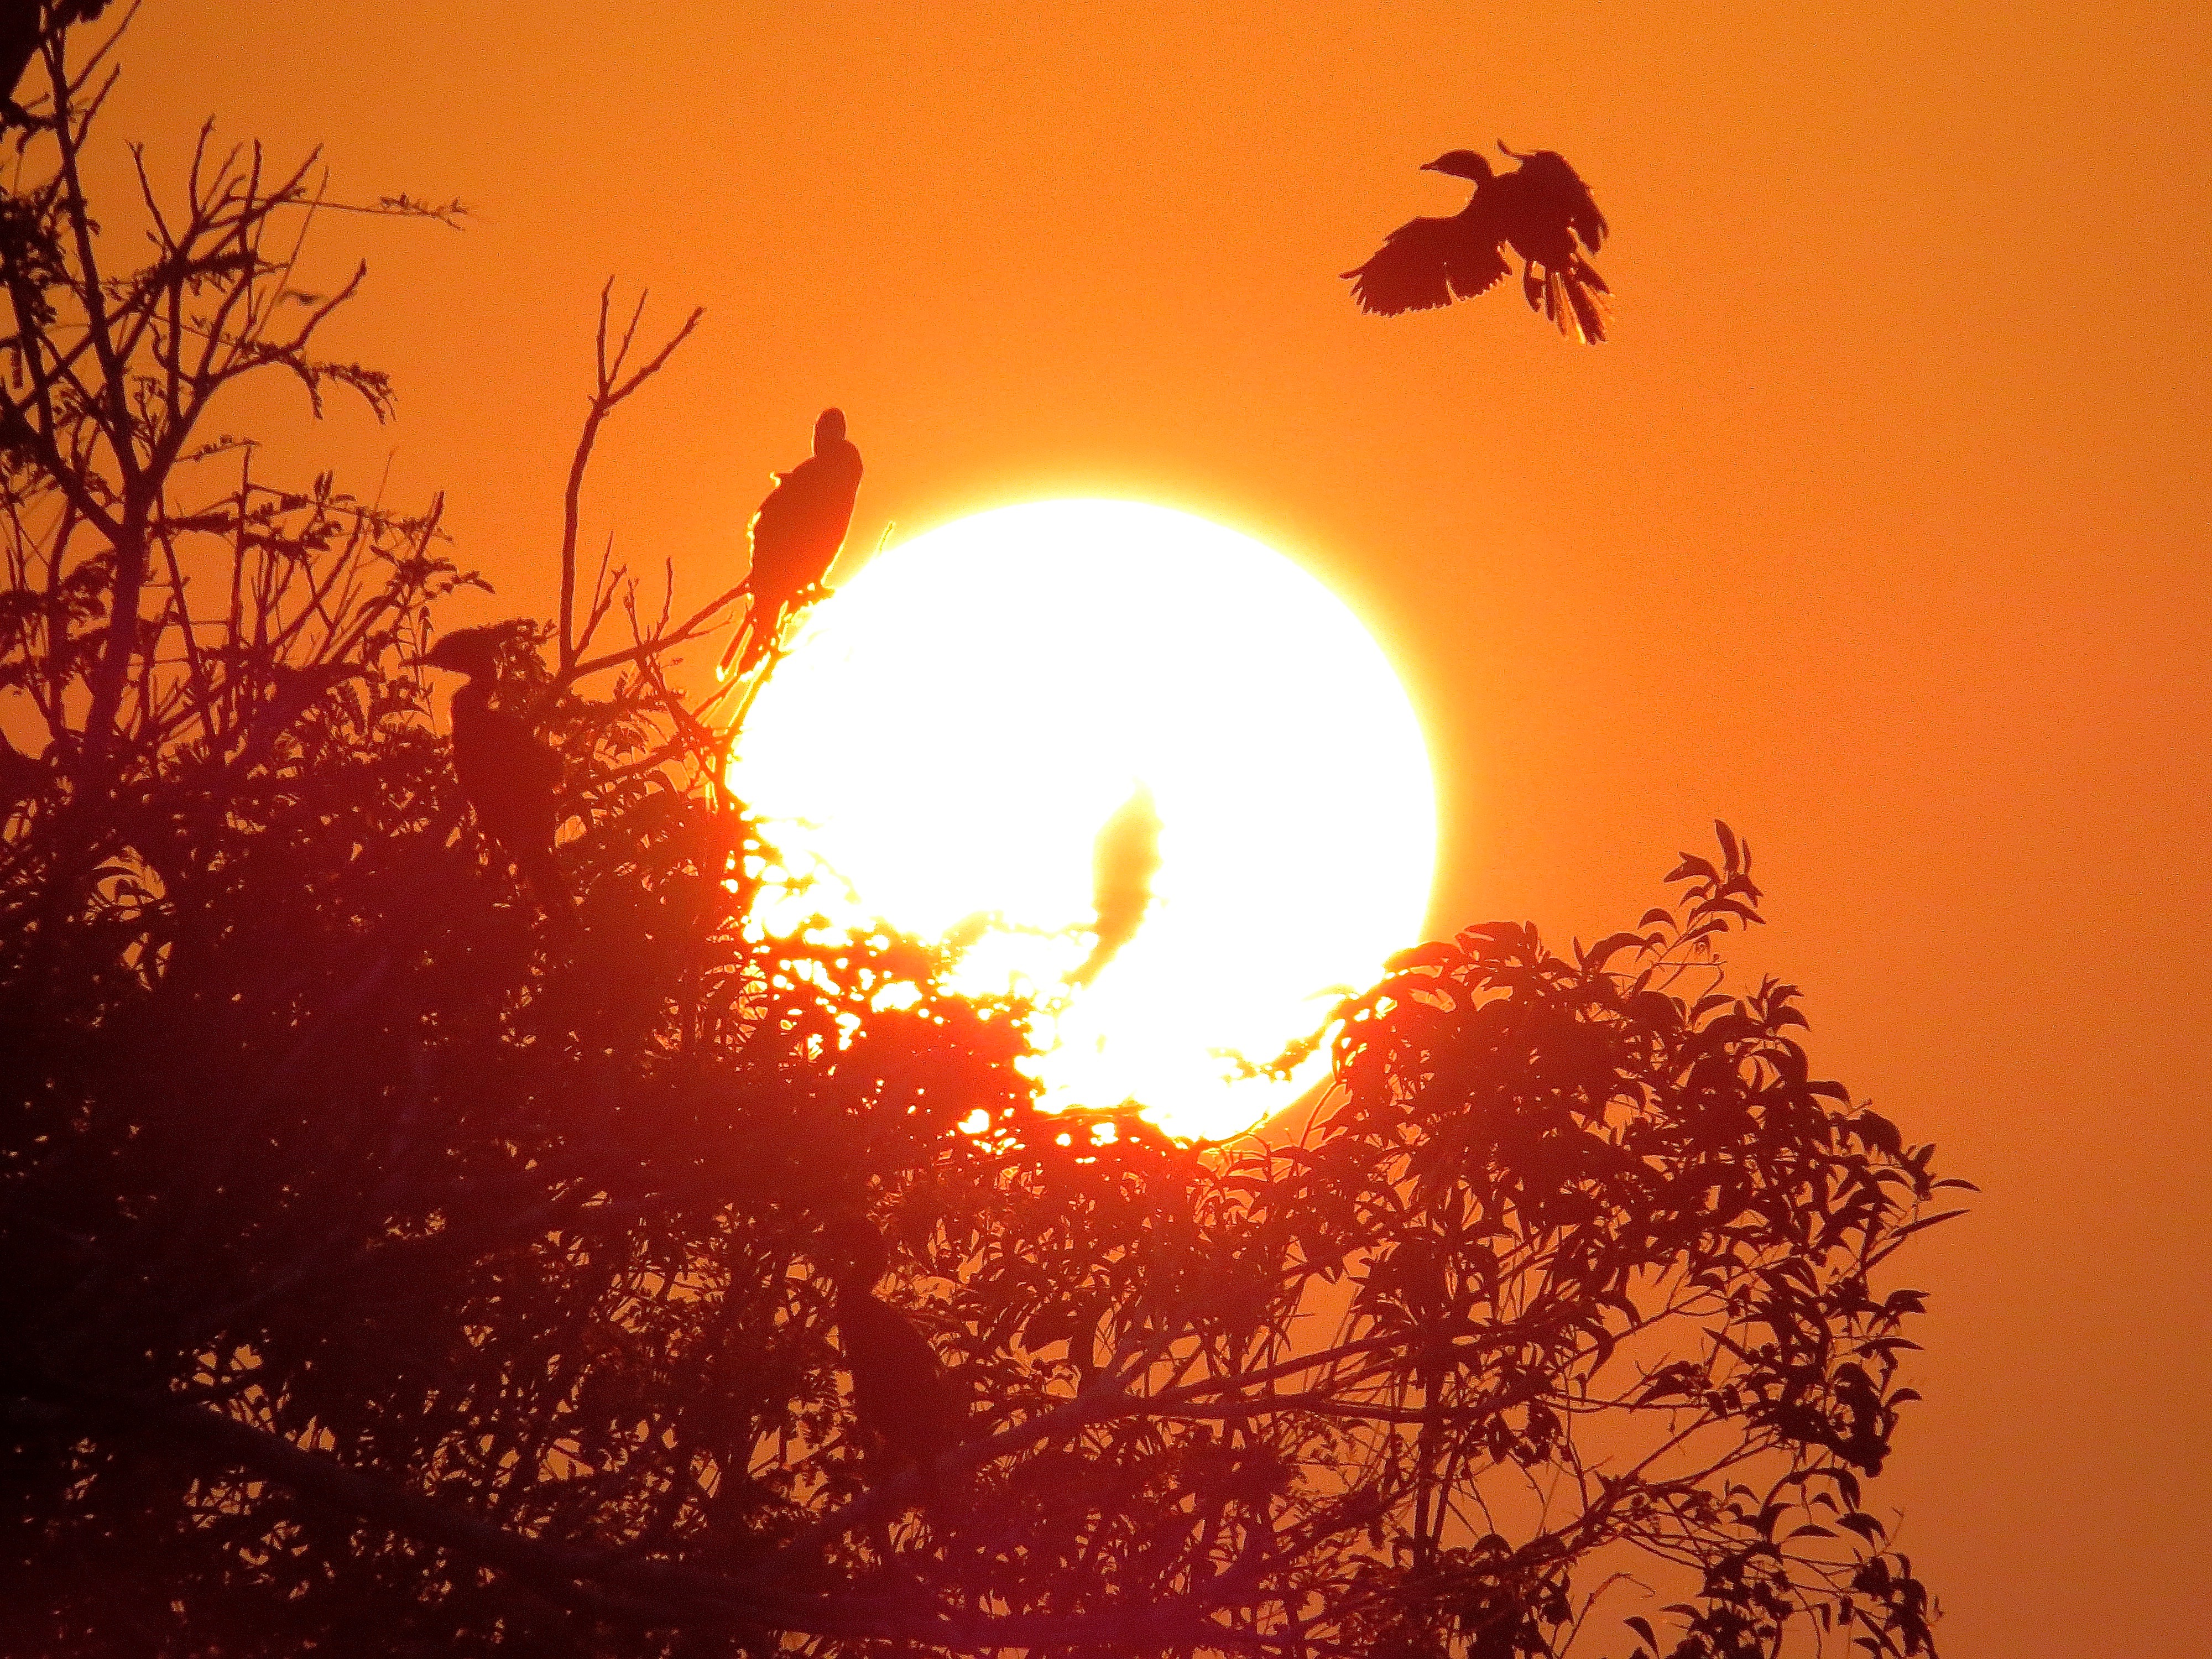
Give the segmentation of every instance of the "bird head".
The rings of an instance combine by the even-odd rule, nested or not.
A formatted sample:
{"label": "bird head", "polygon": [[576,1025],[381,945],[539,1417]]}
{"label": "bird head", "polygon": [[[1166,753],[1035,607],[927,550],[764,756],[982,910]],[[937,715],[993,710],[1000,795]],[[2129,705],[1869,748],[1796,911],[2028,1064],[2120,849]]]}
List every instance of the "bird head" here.
{"label": "bird head", "polygon": [[841,409],[831,407],[822,411],[815,425],[814,440],[815,453],[819,454],[830,445],[843,441],[847,434],[846,417]]}
{"label": "bird head", "polygon": [[498,627],[478,627],[456,630],[441,637],[431,649],[415,659],[416,664],[444,669],[474,678],[495,677],[501,631]]}
{"label": "bird head", "polygon": [[1460,149],[1447,153],[1424,165],[1421,170],[1431,170],[1480,183],[1488,181],[1493,176],[1492,167],[1485,157],[1474,150]]}
{"label": "bird head", "polygon": [[836,1214],[824,1222],[808,1253],[824,1273],[842,1288],[864,1292],[871,1290],[888,1268],[888,1250],[881,1232],[864,1214],[849,1212]]}

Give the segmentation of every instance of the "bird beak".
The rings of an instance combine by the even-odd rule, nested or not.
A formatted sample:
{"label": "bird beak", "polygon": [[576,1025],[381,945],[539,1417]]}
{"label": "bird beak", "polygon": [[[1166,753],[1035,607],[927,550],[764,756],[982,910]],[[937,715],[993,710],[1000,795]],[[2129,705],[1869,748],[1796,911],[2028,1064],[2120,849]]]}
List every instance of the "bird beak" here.
{"label": "bird beak", "polygon": [[1429,163],[1421,164],[1420,170],[1441,170],[1438,162],[1432,161]]}

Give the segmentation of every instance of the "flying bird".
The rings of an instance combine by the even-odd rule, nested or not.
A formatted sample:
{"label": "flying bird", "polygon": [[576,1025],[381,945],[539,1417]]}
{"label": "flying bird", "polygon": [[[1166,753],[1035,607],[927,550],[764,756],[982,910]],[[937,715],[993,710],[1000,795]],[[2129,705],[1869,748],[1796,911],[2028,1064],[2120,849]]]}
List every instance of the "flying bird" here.
{"label": "flying bird", "polygon": [[[750,524],[751,565],[744,585],[750,598],[737,672],[748,672],[773,647],[787,617],[825,577],[846,538],[863,471],[860,452],[846,435],[846,418],[840,409],[824,409],[815,424],[813,454],[789,471],[774,474],[775,483]],[[740,642],[734,640],[721,665],[726,671]]]}
{"label": "flying bird", "polygon": [[550,918],[573,920],[572,898],[552,849],[560,817],[556,796],[562,770],[558,758],[524,719],[490,702],[499,682],[498,648],[504,629],[482,626],[448,633],[416,661],[468,677],[450,699],[455,775],[481,829],[521,873]]}
{"label": "flying bird", "polygon": [[920,1471],[926,1490],[933,1486],[933,1463],[960,1440],[963,1413],[933,1348],[904,1316],[874,1295],[873,1288],[887,1269],[887,1253],[882,1234],[862,1216],[842,1216],[823,1228],[814,1251],[815,1259],[835,1285],[840,1343],[852,1377],[854,1412],[862,1435],[900,1464],[913,1463]]}
{"label": "flying bird", "polygon": [[1524,297],[1569,336],[1593,344],[1605,338],[1604,281],[1583,255],[1599,252],[1609,228],[1583,181],[1559,154],[1547,149],[1523,155],[1499,142],[1499,149],[1519,163],[1512,171],[1496,175],[1485,157],[1471,149],[1449,151],[1423,167],[1474,182],[1475,192],[1461,212],[1450,217],[1417,217],[1393,232],[1368,262],[1341,275],[1353,283],[1352,295],[1363,310],[1386,315],[1442,307],[1486,292],[1510,273],[1506,249],[1520,256]]}

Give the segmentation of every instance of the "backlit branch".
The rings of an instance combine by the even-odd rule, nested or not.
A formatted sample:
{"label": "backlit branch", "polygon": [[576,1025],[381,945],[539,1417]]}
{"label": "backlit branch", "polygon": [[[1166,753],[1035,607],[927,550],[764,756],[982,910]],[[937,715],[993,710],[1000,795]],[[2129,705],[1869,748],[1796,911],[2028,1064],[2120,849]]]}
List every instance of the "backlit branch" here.
{"label": "backlit branch", "polygon": [[557,631],[559,658],[556,678],[563,685],[587,670],[578,667],[574,622],[577,544],[582,486],[600,427],[618,405],[659,371],[703,319],[703,307],[695,308],[671,337],[641,367],[624,374],[647,301],[642,292],[620,339],[610,352],[608,337],[612,278],[601,289],[595,338],[595,386],[572,458],[564,493],[563,529],[560,551],[561,580]]}

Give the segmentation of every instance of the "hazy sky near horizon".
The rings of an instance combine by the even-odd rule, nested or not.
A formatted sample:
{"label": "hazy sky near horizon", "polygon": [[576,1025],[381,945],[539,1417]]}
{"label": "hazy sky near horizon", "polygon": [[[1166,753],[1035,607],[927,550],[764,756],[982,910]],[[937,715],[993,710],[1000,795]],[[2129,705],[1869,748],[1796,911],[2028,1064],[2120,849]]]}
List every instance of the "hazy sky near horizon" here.
{"label": "hazy sky near horizon", "polygon": [[[1985,1189],[1970,1218],[1926,1237],[1898,1276],[1933,1293],[1899,1455],[1875,1495],[1944,1603],[1950,1659],[2180,1659],[2212,1622],[2212,1202],[2208,1201],[2212,787],[2206,663],[2212,655],[2212,9],[2191,3],[2104,5],[1216,4],[278,4],[276,0],[147,0],[126,46],[103,176],[125,181],[121,138],[143,139],[156,181],[177,179],[202,119],[283,160],[322,144],[335,197],[465,200],[466,231],[331,215],[316,228],[328,281],[365,257],[370,279],[331,343],[395,374],[400,412],[386,428],[345,407],[270,450],[404,503],[446,490],[456,554],[500,586],[455,621],[546,609],[598,291],[652,289],[648,332],[706,307],[699,334],[609,431],[586,503],[586,541],[702,597],[733,580],[767,473],[802,456],[816,410],[839,403],[868,459],[854,547],[988,507],[1066,494],[1132,496],[1200,513],[1280,547],[1335,586],[1390,652],[1421,711],[1440,772],[1444,854],[1431,927],[1530,918],[1556,941],[1632,922],[1673,856],[1724,817],[1753,841],[1774,922],[1740,957],[1805,988],[1814,1059]],[[1441,313],[1388,320],[1358,315],[1337,278],[1398,222],[1464,199],[1419,162],[1496,140],[1565,152],[1613,220],[1613,340],[1571,346],[1504,290]]]}

